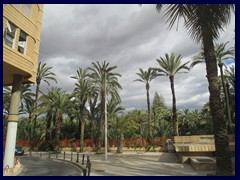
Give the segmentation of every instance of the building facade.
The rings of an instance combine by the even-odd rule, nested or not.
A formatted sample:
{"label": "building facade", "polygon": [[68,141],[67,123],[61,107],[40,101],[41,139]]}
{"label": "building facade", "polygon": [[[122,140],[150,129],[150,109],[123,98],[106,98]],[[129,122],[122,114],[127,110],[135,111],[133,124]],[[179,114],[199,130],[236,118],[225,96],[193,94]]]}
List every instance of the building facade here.
{"label": "building facade", "polygon": [[36,74],[38,63],[41,29],[42,23],[43,9],[43,5],[39,4],[4,4],[3,7],[3,85],[13,85],[13,78],[14,74],[23,75],[23,83],[34,83],[36,80]]}
{"label": "building facade", "polygon": [[35,83],[36,79],[40,44],[40,38],[42,22],[43,10],[43,5],[39,4],[3,4],[3,86],[12,86],[12,91],[7,121],[7,131],[5,148],[4,155],[4,167],[12,170],[9,172],[12,172],[15,166],[14,159],[16,140],[18,121],[19,108],[21,99],[21,90],[22,84],[27,83]]}

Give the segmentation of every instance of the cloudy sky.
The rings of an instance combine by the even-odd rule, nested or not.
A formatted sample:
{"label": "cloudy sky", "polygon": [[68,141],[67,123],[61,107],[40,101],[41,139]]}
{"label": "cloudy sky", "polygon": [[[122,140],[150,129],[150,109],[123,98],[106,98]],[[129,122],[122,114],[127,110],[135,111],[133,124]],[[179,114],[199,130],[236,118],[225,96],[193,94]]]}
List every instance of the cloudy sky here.
{"label": "cloudy sky", "polygon": [[[119,80],[122,87],[120,94],[122,100],[122,104],[127,110],[134,109],[146,109],[146,92],[144,83],[132,82],[138,78],[136,74],[140,68],[146,70],[150,67],[158,67],[157,58],[162,57],[167,53],[181,54],[184,62],[188,61],[201,50],[200,45],[194,43],[187,34],[181,22],[170,30],[167,28],[166,19],[162,13],[157,13],[154,5],[146,5],[140,6],[136,4],[118,5],[97,5],[89,4],[65,5],[47,4],[44,7],[44,12],[39,60],[53,67],[52,71],[57,75],[58,84],[51,83],[53,86],[60,87],[70,93],[73,91],[75,81],[69,77],[76,75],[77,68],[85,68],[91,66],[92,62],[102,62],[105,60],[110,62],[110,66],[119,66],[115,71],[123,75]],[[188,74],[180,74],[175,77],[175,87],[177,103],[177,108],[182,109],[186,108],[195,109],[201,108],[208,100],[209,96],[206,75],[205,64],[194,67]],[[152,81],[150,85],[150,93],[151,103],[155,92],[163,96],[166,102],[167,106],[171,107],[172,98],[169,80],[167,77],[159,77]],[[235,15],[232,15],[231,23],[220,36],[219,42],[230,42],[228,47],[234,46],[235,28]],[[42,84],[41,90],[46,90],[47,86]],[[235,64],[229,63],[228,67]]]}

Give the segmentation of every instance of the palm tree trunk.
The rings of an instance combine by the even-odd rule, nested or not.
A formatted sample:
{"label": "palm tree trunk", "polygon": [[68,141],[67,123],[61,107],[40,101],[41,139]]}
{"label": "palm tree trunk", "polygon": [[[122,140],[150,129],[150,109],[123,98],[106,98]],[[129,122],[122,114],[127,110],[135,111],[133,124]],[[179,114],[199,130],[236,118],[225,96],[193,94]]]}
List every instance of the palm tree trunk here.
{"label": "palm tree trunk", "polygon": [[91,130],[90,134],[92,142],[92,147],[96,147],[95,146],[94,140],[95,142],[94,137],[94,119],[92,116],[91,118],[90,122],[91,120],[90,125],[90,132]]}
{"label": "palm tree trunk", "polygon": [[151,117],[150,104],[149,89],[150,88],[149,84],[146,84],[147,97],[147,101],[148,115],[148,137],[151,137]]}
{"label": "palm tree trunk", "polygon": [[228,130],[229,134],[231,130],[231,125],[232,123],[230,110],[229,103],[228,93],[227,93],[224,80],[223,75],[223,65],[221,64],[219,64],[220,71],[221,75],[221,79],[224,92],[225,100],[226,107],[228,120]]}
{"label": "palm tree trunk", "polygon": [[57,116],[56,126],[55,139],[55,143],[54,152],[57,153],[58,153],[58,152],[60,148],[60,137],[61,131],[62,121],[62,117],[61,116],[59,117]]}
{"label": "palm tree trunk", "polygon": [[[33,126],[32,139],[31,137],[32,142],[30,143],[31,145],[31,149],[33,150],[35,142],[34,143],[35,139],[35,133],[36,125],[37,115],[36,115],[33,120]],[[40,84],[41,83],[37,82],[36,90],[35,103],[35,111],[37,108],[37,102],[39,94],[39,88]]]}
{"label": "palm tree trunk", "polygon": [[52,150],[52,146],[50,141],[51,133],[50,126],[51,128],[51,112],[48,112],[47,115],[47,122],[46,126],[45,139],[45,143],[47,147],[46,146],[46,150]]}
{"label": "palm tree trunk", "polygon": [[33,126],[32,122],[33,124],[32,120],[33,122],[32,113],[29,113],[29,121],[30,125],[29,134],[29,143],[28,141],[29,145],[28,143],[29,147],[31,147],[32,137],[32,132]]}
{"label": "palm tree trunk", "polygon": [[179,136],[178,127],[177,115],[176,108],[176,99],[175,95],[174,82],[174,77],[172,76],[168,77],[170,78],[171,89],[172,93],[172,109],[173,117],[172,115],[173,125],[173,135],[175,136]]}
{"label": "palm tree trunk", "polygon": [[84,148],[84,135],[85,121],[84,117],[82,115],[81,126],[81,132],[80,145],[80,152],[83,152]]}
{"label": "palm tree trunk", "polygon": [[103,90],[101,93],[102,100],[101,101],[101,114],[99,128],[98,140],[97,145],[97,153],[100,153],[101,147],[103,140],[104,122],[105,114],[104,116],[105,108],[105,93]]}
{"label": "palm tree trunk", "polygon": [[[235,124],[234,113],[235,110],[232,108],[235,107],[230,99],[231,97],[229,88],[229,84],[227,83],[226,82],[226,87],[228,96],[229,98],[229,104],[231,116],[232,123]],[[231,129],[231,133],[235,133],[235,130],[232,126]]]}
{"label": "palm tree trunk", "polygon": [[123,132],[120,132],[120,139],[119,137],[118,142],[117,153],[122,153],[123,151],[123,146],[124,136]]}
{"label": "palm tree trunk", "polygon": [[216,175],[220,176],[225,175],[232,175],[232,171],[231,154],[229,144],[227,131],[226,124],[224,117],[223,109],[221,105],[220,92],[218,88],[217,81],[218,75],[217,66],[217,62],[214,51],[213,39],[212,38],[208,36],[208,30],[203,28],[202,30],[203,32],[203,42],[205,59],[206,63],[207,77],[209,83],[210,101],[210,106],[213,123],[214,131],[216,155]]}

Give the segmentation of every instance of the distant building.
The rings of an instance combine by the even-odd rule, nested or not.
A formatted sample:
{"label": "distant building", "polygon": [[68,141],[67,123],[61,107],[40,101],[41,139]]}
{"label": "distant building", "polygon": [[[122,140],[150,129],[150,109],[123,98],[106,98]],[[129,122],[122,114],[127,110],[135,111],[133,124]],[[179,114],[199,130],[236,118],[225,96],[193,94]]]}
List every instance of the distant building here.
{"label": "distant building", "polygon": [[39,4],[4,4],[3,7],[3,85],[13,85],[13,78],[14,74],[22,75],[24,78],[22,83],[34,83],[36,80],[36,74],[38,63],[41,29],[42,23],[43,9],[43,5]]}
{"label": "distant building", "polygon": [[35,83],[36,79],[37,70],[39,53],[40,42],[40,38],[42,22],[43,10],[43,5],[39,4],[3,4],[3,85],[6,86],[12,85],[12,91],[9,110],[8,117],[7,132],[5,149],[4,154],[4,169],[10,168],[12,173],[14,166],[14,159],[16,140],[18,121],[19,107],[21,99],[21,88],[22,84],[27,83]]}

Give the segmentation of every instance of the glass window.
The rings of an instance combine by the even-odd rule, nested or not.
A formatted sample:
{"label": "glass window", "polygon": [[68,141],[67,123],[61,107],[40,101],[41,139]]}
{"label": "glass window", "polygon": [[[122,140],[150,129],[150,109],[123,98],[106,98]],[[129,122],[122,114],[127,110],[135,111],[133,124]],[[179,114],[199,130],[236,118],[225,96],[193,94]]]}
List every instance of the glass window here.
{"label": "glass window", "polygon": [[31,4],[23,4],[23,12],[26,16],[30,17],[31,13]]}
{"label": "glass window", "polygon": [[9,21],[7,22],[6,35],[5,40],[5,44],[11,47],[12,49],[14,42],[15,34],[16,30],[16,26],[15,26],[10,22]]}
{"label": "glass window", "polygon": [[18,45],[18,51],[23,54],[24,54],[25,48],[26,48],[27,34],[21,30],[20,29],[20,33]]}

